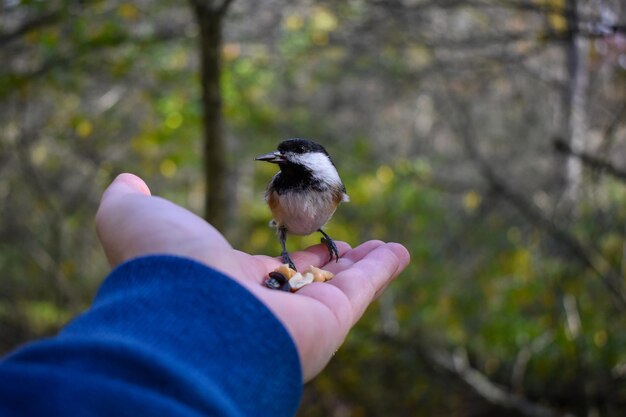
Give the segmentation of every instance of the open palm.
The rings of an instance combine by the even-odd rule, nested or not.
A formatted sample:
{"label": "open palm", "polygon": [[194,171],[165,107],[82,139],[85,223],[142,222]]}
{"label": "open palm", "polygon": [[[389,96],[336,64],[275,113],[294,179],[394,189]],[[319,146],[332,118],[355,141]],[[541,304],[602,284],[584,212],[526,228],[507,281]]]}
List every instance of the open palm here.
{"label": "open palm", "polygon": [[96,219],[97,231],[104,250],[112,266],[139,256],[151,254],[171,254],[191,258],[223,272],[244,286],[268,307],[287,328],[297,346],[305,382],[320,372],[341,344],[350,329],[362,315],[367,307],[408,264],[410,255],[401,244],[368,241],[353,249],[345,242],[337,242],[341,257],[338,262],[328,263],[328,252],[324,245],[316,245],[291,255],[299,270],[312,265],[334,272],[335,278],[327,283],[314,283],[303,288],[294,294],[265,288],[262,284],[268,273],[282,263],[279,258],[262,255],[252,255],[233,249],[224,237],[211,225],[191,212],[164,199],[150,195],[149,189],[141,179],[131,174],[122,174],[116,178],[103,195]]}

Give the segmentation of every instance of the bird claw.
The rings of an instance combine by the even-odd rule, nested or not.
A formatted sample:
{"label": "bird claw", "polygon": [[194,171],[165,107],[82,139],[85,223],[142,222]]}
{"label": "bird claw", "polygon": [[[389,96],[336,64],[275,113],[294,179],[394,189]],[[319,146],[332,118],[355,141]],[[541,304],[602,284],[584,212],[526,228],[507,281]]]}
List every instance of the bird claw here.
{"label": "bird claw", "polygon": [[329,252],[330,256],[329,262],[333,260],[333,257],[337,263],[339,259],[339,252],[337,247],[333,239],[327,236],[321,238],[321,242],[325,245]]}
{"label": "bird claw", "polygon": [[294,263],[287,252],[285,251],[281,253],[281,256],[284,264],[288,264],[290,268],[294,270],[295,271],[297,271],[296,267]]}

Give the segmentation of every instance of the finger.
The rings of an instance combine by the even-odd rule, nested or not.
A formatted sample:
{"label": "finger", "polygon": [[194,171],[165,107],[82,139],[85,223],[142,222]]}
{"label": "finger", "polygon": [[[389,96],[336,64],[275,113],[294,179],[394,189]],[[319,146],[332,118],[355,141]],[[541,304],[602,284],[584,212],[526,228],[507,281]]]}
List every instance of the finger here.
{"label": "finger", "polygon": [[[335,264],[335,262],[328,263],[330,256],[325,245],[319,244],[310,247],[304,250],[292,253],[291,257],[299,271],[307,268],[311,265],[319,267],[326,265]],[[272,257],[264,255],[256,255],[252,257],[257,267],[253,270],[257,274],[253,279],[260,283],[264,282],[268,273],[279,267],[283,262],[282,257]],[[340,263],[343,255],[351,251],[350,245],[342,241],[335,241],[340,255]],[[245,253],[237,251],[239,256],[246,259],[249,255]],[[258,265],[262,265],[262,272],[258,273],[259,269]],[[353,261],[348,264],[351,265]]]}
{"label": "finger", "polygon": [[361,259],[374,249],[385,244],[385,242],[378,240],[371,240],[366,242],[365,242],[355,248],[348,251],[340,258],[338,262],[330,262],[323,268],[336,274],[352,266],[356,262]]}
{"label": "finger", "polygon": [[389,243],[378,246],[359,260],[351,267],[339,273],[329,283],[340,289],[351,303],[354,323],[359,319],[367,307],[382,291],[409,263],[410,255],[404,246],[396,243]]}
{"label": "finger", "polygon": [[[326,246],[322,244],[317,244],[303,250],[292,253],[291,257],[299,271],[302,270],[312,265],[318,267],[333,263],[335,262],[330,262],[330,255]],[[335,241],[335,243],[339,252],[340,259],[347,252],[351,249],[350,245],[348,243],[341,241]],[[279,256],[277,259],[282,263],[282,260]]]}
{"label": "finger", "polygon": [[[340,254],[340,258],[338,262],[328,262],[329,256],[328,251],[324,245],[319,244],[308,248],[303,251],[295,252],[292,257],[296,265],[299,270],[306,268],[310,265],[321,267],[335,274],[347,269],[374,249],[386,243],[379,240],[372,240],[364,243],[353,249],[346,242],[336,241]],[[255,255],[254,258],[265,266],[266,273],[275,269],[284,262],[280,257],[271,257],[263,255]],[[266,277],[258,277],[256,281],[263,282]],[[247,256],[246,253],[241,255]]]}

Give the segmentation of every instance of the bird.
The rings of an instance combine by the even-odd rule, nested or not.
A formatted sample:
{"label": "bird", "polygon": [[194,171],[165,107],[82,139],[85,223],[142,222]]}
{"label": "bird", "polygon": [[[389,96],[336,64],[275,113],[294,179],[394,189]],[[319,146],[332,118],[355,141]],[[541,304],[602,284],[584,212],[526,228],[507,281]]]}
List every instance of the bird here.
{"label": "bird", "polygon": [[333,240],[322,228],[330,219],[340,203],[350,201],[346,189],[329,154],[323,146],[308,139],[293,138],[282,141],[276,150],[259,156],[254,160],[278,164],[279,170],[268,184],[265,194],[265,199],[273,215],[273,220],[269,223],[276,228],[282,250],[281,255],[283,262],[296,271],[296,267],[286,248],[287,234],[305,236],[319,231],[322,235],[321,242],[327,247],[331,260],[339,261],[339,252]]}

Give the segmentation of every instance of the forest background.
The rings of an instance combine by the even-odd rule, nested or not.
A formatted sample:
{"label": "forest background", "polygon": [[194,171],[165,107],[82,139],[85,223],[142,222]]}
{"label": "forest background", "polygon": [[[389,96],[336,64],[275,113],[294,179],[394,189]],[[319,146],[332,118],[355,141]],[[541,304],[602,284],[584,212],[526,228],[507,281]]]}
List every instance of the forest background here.
{"label": "forest background", "polygon": [[[191,0],[185,3],[159,0],[4,0],[0,1],[0,351],[5,352],[26,341],[52,334],[87,306],[109,268],[95,237],[93,221],[101,192],[119,172],[130,171],[143,177],[153,191],[211,220],[237,248],[256,253],[280,253],[263,198],[264,188],[276,167],[252,161],[287,137],[307,137],[324,144],[333,156],[353,201],[340,208],[327,228],[333,237],[355,244],[370,238],[403,242],[412,253],[412,264],[367,313],[325,371],[306,387],[299,416],[624,416],[626,395],[626,5],[618,0],[389,0],[295,1]],[[290,249],[316,243],[316,237],[289,240]]]}

